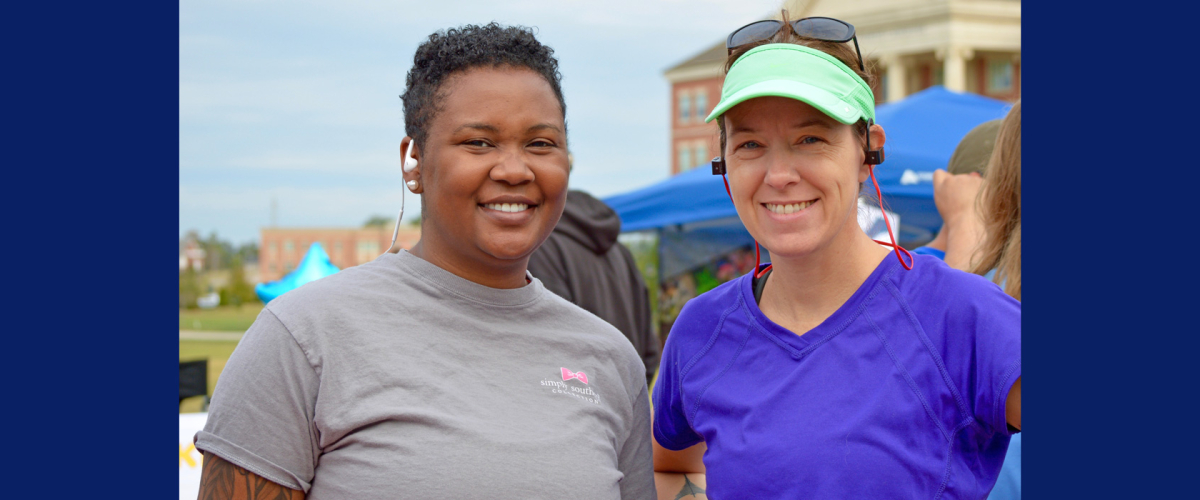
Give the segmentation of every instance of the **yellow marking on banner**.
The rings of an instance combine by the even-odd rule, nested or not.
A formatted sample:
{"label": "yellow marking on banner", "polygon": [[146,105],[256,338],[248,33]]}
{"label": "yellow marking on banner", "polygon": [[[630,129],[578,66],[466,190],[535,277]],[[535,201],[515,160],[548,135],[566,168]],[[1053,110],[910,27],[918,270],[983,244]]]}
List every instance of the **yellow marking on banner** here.
{"label": "yellow marking on banner", "polygon": [[194,444],[188,444],[186,448],[181,445],[181,450],[179,453],[180,460],[185,461],[190,468],[194,468],[198,465],[198,461],[192,457],[192,453],[195,449]]}

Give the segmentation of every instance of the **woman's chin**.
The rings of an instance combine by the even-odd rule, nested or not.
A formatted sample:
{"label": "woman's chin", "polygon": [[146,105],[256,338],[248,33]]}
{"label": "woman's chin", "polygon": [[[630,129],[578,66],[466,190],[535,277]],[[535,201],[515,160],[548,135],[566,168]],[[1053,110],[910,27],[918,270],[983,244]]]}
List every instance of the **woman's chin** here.
{"label": "woman's chin", "polygon": [[774,238],[767,241],[759,241],[760,245],[769,252],[772,258],[803,258],[811,255],[818,250],[819,246],[813,238],[795,237],[789,238]]}
{"label": "woman's chin", "polygon": [[496,259],[503,261],[517,260],[525,258],[532,254],[540,242],[540,240],[536,241],[530,236],[514,238],[508,237],[496,238],[480,242],[480,247],[483,252]]}

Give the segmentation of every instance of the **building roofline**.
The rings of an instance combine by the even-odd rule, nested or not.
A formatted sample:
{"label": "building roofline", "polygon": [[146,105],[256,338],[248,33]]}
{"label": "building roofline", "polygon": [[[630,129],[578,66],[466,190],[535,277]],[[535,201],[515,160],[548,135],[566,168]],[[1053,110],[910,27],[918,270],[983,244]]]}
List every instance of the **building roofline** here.
{"label": "building roofline", "polygon": [[724,41],[718,41],[718,42],[693,56],[679,63],[664,70],[664,73],[669,79],[671,74],[680,70],[692,67],[706,67],[715,64],[723,64],[726,58],[727,54]]}

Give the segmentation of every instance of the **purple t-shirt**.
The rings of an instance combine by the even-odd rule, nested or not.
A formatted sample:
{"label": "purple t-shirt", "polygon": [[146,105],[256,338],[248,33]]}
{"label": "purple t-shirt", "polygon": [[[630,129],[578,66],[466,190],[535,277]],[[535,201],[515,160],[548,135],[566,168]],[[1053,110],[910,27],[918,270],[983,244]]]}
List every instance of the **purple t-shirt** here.
{"label": "purple t-shirt", "polygon": [[754,300],[750,274],[727,283],[688,302],[674,324],[664,350],[654,394],[653,436],[665,448],[679,450],[704,441],[709,449],[704,456],[709,498],[983,498],[993,486],[1011,437],[1006,424],[1006,395],[1021,373],[1020,304],[982,277],[951,269],[935,257],[916,255],[912,271],[905,271],[894,258],[885,258],[856,292],[828,319],[800,337],[767,319]]}

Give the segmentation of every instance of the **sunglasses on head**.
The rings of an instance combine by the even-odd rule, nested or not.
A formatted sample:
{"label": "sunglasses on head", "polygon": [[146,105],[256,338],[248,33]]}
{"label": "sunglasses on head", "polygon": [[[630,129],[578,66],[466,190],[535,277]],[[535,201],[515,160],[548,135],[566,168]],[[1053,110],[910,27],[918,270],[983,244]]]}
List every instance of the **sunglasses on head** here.
{"label": "sunglasses on head", "polygon": [[[809,17],[789,22],[792,29],[799,36],[823,41],[839,43],[853,41],[861,72],[865,70],[856,38],[854,26],[841,20],[824,17]],[[777,20],[764,20],[748,24],[732,32],[727,39],[727,50],[729,54],[739,47],[769,39],[782,29],[784,22]]]}

